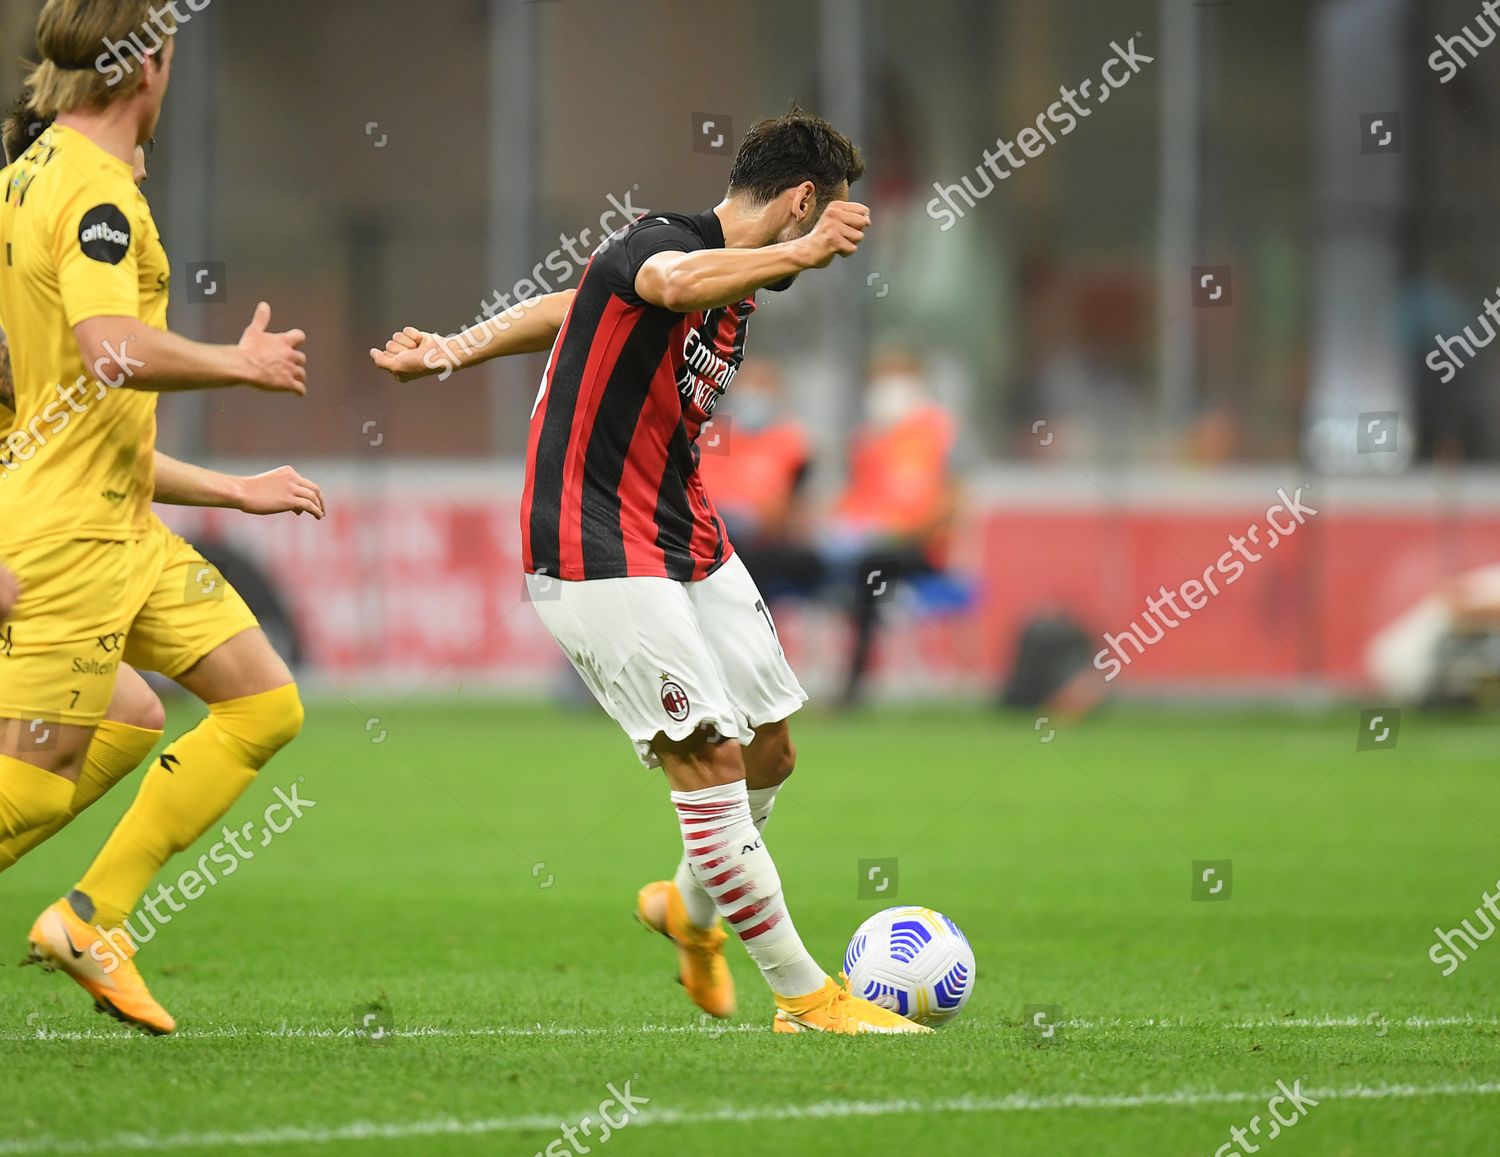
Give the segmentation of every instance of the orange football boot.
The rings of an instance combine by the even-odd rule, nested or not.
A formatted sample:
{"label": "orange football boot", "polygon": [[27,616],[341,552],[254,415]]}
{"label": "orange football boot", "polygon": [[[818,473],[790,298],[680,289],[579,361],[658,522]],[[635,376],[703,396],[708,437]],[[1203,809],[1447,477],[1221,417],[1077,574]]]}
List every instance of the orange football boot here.
{"label": "orange football boot", "polygon": [[734,982],[723,953],[723,946],[728,936],[717,917],[709,929],[696,928],[689,920],[679,890],[674,881],[664,880],[649,884],[638,892],[636,917],[642,925],[670,939],[677,949],[680,982],[693,1002],[706,1013],[718,1018],[731,1017],[736,1009]]}
{"label": "orange football boot", "polygon": [[840,983],[830,978],[819,991],[799,998],[776,997],[777,1012],[773,1021],[773,1031],[779,1033],[794,1033],[804,1031],[816,1031],[850,1035],[868,1033],[892,1034],[899,1033],[932,1033],[932,1029],[914,1022],[867,1000],[853,995]]}
{"label": "orange football boot", "polygon": [[98,1010],[152,1035],[169,1035],[176,1029],[175,1021],[150,994],[133,961],[136,948],[123,930],[105,936],[99,929],[79,918],[65,898],[48,907],[38,918],[29,933],[30,951],[26,964],[39,964],[46,972],[63,971],[93,997]]}

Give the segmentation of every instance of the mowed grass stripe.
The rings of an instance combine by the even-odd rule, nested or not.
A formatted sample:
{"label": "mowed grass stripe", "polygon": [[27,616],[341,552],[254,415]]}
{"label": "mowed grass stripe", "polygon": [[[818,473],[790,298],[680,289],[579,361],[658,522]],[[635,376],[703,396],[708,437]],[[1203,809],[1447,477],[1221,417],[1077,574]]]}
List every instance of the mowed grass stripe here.
{"label": "mowed grass stripe", "polygon": [[[653,1126],[753,1123],[770,1120],[826,1120],[914,1114],[975,1114],[1077,1110],[1124,1110],[1141,1108],[1252,1104],[1264,1101],[1272,1091],[1184,1089],[1161,1093],[1119,1094],[1068,1093],[1041,1095],[1017,1092],[1001,1097],[967,1097],[941,1100],[825,1101],[802,1105],[728,1106],[704,1111],[642,1110],[627,1127],[637,1129]],[[100,1139],[76,1140],[43,1137],[0,1141],[0,1155],[142,1151],[318,1145],[445,1136],[473,1136],[523,1132],[553,1132],[560,1126],[557,1115],[530,1114],[521,1116],[462,1119],[447,1117],[392,1123],[357,1121],[338,1126],[287,1126],[266,1130],[167,1134],[123,1133]],[[1488,1097],[1500,1094],[1500,1082],[1468,1082],[1427,1085],[1366,1085],[1304,1090],[1304,1096],[1313,1101],[1376,1101],[1450,1097]]]}

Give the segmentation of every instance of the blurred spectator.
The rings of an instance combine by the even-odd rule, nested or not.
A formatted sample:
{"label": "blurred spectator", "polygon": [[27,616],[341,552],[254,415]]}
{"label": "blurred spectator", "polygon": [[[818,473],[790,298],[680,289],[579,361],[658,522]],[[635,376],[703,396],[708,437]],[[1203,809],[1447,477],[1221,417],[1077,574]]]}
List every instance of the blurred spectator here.
{"label": "blurred spectator", "polygon": [[807,517],[803,495],[812,464],[811,442],[805,429],[786,410],[781,373],[769,362],[747,362],[741,366],[726,400],[726,415],[702,436],[700,470],[737,552],[770,603],[791,593],[810,593],[822,584],[822,559],[807,544]]}
{"label": "blurred spectator", "polygon": [[1397,702],[1437,707],[1500,706],[1500,564],[1465,572],[1406,611],[1376,634],[1367,649],[1367,669],[1379,691]]}
{"label": "blurred spectator", "polygon": [[[1435,262],[1427,261],[1419,276],[1402,284],[1398,319],[1407,368],[1415,385],[1413,393],[1417,439],[1416,459],[1454,464],[1493,458],[1495,453],[1494,371],[1488,366],[1476,366],[1481,334],[1490,333],[1484,344],[1494,340],[1487,316],[1474,317],[1478,307],[1469,304],[1464,295],[1439,270]],[[1444,377],[1426,361],[1444,335],[1450,338],[1470,363]],[[1483,292],[1471,295],[1473,302],[1482,301]]]}
{"label": "blurred spectator", "polygon": [[909,351],[895,350],[876,357],[864,399],[865,419],[851,443],[848,484],[836,504],[824,536],[826,556],[832,569],[852,583],[855,636],[843,697],[846,706],[858,702],[879,626],[881,606],[899,582],[941,571],[946,563],[956,492],[952,464],[956,428],[950,414],[934,401],[923,361]]}
{"label": "blurred spectator", "polygon": [[[1096,461],[1118,461],[1148,446],[1157,433],[1149,398],[1147,362],[1152,332],[1149,313],[1150,289],[1144,270],[1137,268],[1066,269],[1035,253],[1024,264],[1021,271],[1027,348],[1019,367],[1018,389],[1012,401],[1011,418],[1021,442],[1020,453],[1042,460],[1056,460],[1053,435],[1068,447],[1068,454]],[[1044,422],[1048,435],[1038,437]]]}
{"label": "blurred spectator", "polygon": [[762,538],[779,538],[792,528],[798,498],[811,467],[811,449],[806,430],[786,411],[781,373],[768,362],[746,362],[739,370],[727,399],[725,414],[704,434],[700,471],[737,548]]}

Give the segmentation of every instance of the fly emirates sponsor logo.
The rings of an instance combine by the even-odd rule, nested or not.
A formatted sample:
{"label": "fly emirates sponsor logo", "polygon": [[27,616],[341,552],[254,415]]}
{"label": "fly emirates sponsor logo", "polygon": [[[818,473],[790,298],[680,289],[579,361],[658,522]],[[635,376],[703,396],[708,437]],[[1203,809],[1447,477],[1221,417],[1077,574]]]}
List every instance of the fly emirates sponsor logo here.
{"label": "fly emirates sponsor logo", "polygon": [[677,383],[685,410],[693,406],[707,418],[711,418],[720,399],[730,386],[738,370],[738,366],[722,356],[708,343],[703,340],[697,329],[688,332],[684,345],[684,364],[678,375]]}

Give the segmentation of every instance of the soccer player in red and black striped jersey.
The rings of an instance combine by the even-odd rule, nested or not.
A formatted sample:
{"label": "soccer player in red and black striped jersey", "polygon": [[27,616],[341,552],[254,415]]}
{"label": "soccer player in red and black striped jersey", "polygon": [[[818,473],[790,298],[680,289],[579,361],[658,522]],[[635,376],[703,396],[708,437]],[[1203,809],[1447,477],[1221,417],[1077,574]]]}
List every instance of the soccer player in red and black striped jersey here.
{"label": "soccer player in red and black striped jersey", "polygon": [[723,202],[701,213],[648,213],[607,239],[591,258],[575,293],[537,298],[461,335],[459,360],[448,340],[407,328],[371,357],[403,381],[451,364],[552,347],[532,415],[520,529],[532,604],[597,698],[629,736],[643,765],[663,768],[678,815],[685,851],[674,879],[651,883],[638,894],[638,918],[674,942],[683,986],[700,1008],[719,1017],[736,1007],[720,916],[742,941],[776,996],[776,1031],[889,1032],[926,1031],[903,1017],[850,994],[811,959],[793,925],[762,831],[795,759],[787,718],[807,700],[781,649],[765,602],[734,551],[699,473],[698,438],[736,376],[757,291],[787,289],[799,274],[855,253],[871,220],[866,206],[849,201],[850,184],[864,172],[858,149],[829,123],[794,106],[783,116],[756,123],[740,145]]}

